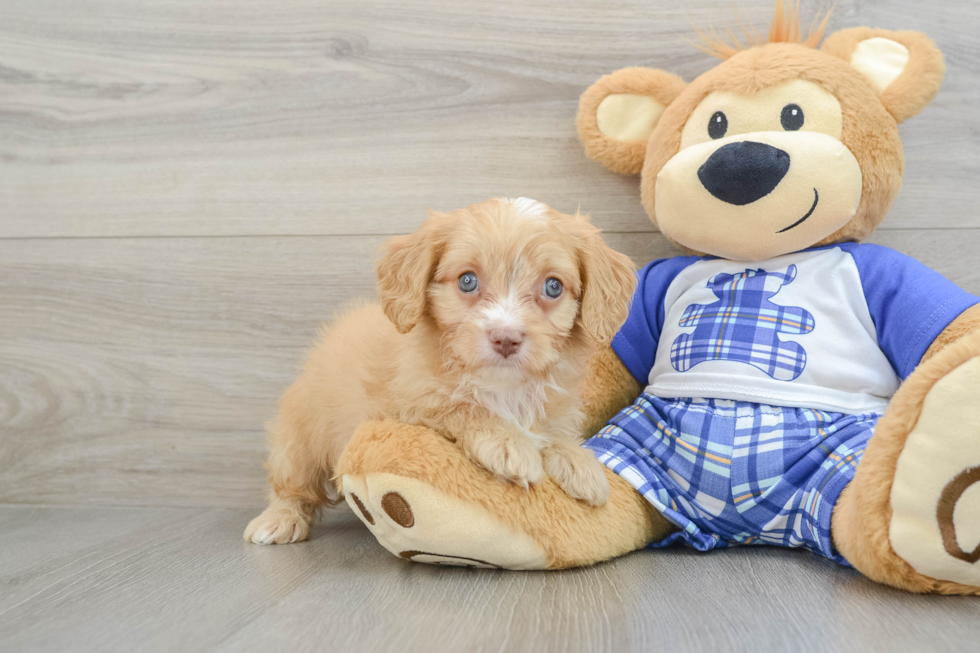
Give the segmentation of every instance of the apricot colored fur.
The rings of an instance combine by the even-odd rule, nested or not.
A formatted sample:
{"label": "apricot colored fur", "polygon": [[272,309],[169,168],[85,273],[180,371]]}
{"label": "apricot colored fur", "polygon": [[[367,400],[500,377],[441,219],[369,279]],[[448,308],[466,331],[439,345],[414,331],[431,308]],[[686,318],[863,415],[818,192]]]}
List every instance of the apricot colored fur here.
{"label": "apricot colored fur", "polygon": [[[300,377],[285,393],[270,431],[269,479],[272,489],[269,508],[247,527],[244,538],[257,543],[286,543],[306,539],[317,509],[335,501],[333,482],[337,462],[359,423],[387,418],[428,426],[446,435],[473,460],[500,477],[526,487],[549,473],[567,491],[595,506],[604,503],[609,492],[602,466],[580,446],[584,404],[579,391],[589,361],[598,349],[607,345],[626,319],[635,282],[635,267],[627,257],[612,250],[583,215],[565,215],[532,201],[494,199],[448,214],[433,214],[417,232],[389,240],[378,268],[379,304],[354,307],[324,330]],[[493,352],[489,335],[494,320],[519,325],[520,350],[509,358]],[[479,286],[467,295],[456,286],[460,275],[479,271]],[[545,279],[561,277],[563,291],[554,299],[542,296]]]}

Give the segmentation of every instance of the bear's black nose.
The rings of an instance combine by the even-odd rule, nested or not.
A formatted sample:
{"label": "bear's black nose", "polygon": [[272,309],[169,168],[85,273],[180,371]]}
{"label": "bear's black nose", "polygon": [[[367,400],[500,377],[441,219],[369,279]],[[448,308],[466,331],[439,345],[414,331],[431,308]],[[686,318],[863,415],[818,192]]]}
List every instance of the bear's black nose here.
{"label": "bear's black nose", "polygon": [[716,150],[698,170],[698,176],[703,186],[715,197],[725,202],[736,205],[744,205],[754,202],[768,194],[778,185],[790,167],[790,157],[788,153],[775,147],[763,143],[748,141],[728,143]]}

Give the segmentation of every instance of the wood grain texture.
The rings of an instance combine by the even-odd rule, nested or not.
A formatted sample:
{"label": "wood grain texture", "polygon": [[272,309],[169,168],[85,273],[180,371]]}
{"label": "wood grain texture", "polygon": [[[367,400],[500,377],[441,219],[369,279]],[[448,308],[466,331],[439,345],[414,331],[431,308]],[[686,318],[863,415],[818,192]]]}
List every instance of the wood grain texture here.
{"label": "wood grain texture", "polygon": [[251,512],[225,509],[54,507],[0,506],[0,651],[48,651],[332,651],[412,652],[417,651],[750,651],[975,651],[980,602],[968,599],[915,596],[872,583],[856,573],[804,552],[756,547],[703,555],[689,550],[641,551],[597,567],[560,572],[515,572],[448,568],[408,563],[383,550],[352,513],[335,514],[314,529],[312,541],[295,545],[262,547],[243,543],[239,535]]}
{"label": "wood grain texture", "polygon": [[[295,238],[181,238],[0,240],[0,432],[0,502],[259,506],[265,491],[261,462],[265,453],[262,423],[274,416],[277,397],[293,380],[319,325],[356,298],[371,299],[374,292],[373,255],[383,238],[370,236]],[[663,237],[636,239],[612,233],[610,243],[642,262],[671,253]]]}
{"label": "wood grain texture", "polygon": [[[776,549],[734,550],[708,555],[682,550],[640,552],[594,568],[541,574],[462,570],[410,564],[388,555],[349,512],[331,513],[306,544],[267,548],[243,544],[240,532],[264,503],[264,422],[274,414],[277,396],[292,381],[319,323],[352,300],[373,296],[372,258],[384,235],[411,231],[422,221],[425,207],[448,210],[493,196],[532,196],[569,212],[579,205],[606,231],[609,242],[641,263],[675,253],[642,212],[636,178],[617,177],[585,158],[573,131],[577,96],[600,75],[630,64],[662,67],[691,79],[715,63],[691,47],[692,25],[733,25],[728,0],[502,0],[277,0],[3,0],[0,4],[0,505],[0,525],[0,651],[705,651],[871,651],[974,650],[979,637],[980,602],[897,593],[810,554]],[[980,8],[972,1],[839,0],[831,28],[864,25],[921,30],[936,39],[948,58],[948,77],[933,107],[901,128],[907,157],[906,186],[874,240],[912,255],[974,292],[979,292],[980,206],[980,48],[976,39]],[[769,0],[741,3],[749,20],[765,25],[772,9]]]}
{"label": "wood grain texture", "polygon": [[[373,296],[372,256],[383,239],[375,236],[323,237],[72,239],[0,240],[0,451],[0,502],[29,503],[260,507],[265,492],[263,423],[274,415],[277,397],[293,380],[320,323],[355,299]],[[980,230],[910,230],[877,233],[875,240],[909,253],[975,292],[980,292],[980,274],[972,254],[980,249]],[[609,243],[641,263],[673,253],[662,235],[608,233]]]}
{"label": "wood grain texture", "polygon": [[[716,63],[692,47],[693,25],[736,26],[730,3],[724,1],[574,0],[554,2],[426,0],[284,1],[4,0],[0,12],[0,236],[57,236],[383,234],[404,232],[423,206],[448,210],[493,196],[531,196],[562,208],[581,204],[607,230],[650,231],[634,178],[617,177],[585,158],[574,132],[577,96],[601,75],[630,64],[663,67],[691,79]],[[980,102],[980,48],[975,37],[980,7],[969,0],[942,3],[941,10],[919,0],[840,0],[831,28],[866,24],[895,29],[919,29],[935,39],[946,55],[950,72],[934,106],[901,128],[908,157],[906,186],[882,230],[975,226],[980,140],[975,111]],[[743,3],[747,19],[764,26],[772,13],[770,0]]]}

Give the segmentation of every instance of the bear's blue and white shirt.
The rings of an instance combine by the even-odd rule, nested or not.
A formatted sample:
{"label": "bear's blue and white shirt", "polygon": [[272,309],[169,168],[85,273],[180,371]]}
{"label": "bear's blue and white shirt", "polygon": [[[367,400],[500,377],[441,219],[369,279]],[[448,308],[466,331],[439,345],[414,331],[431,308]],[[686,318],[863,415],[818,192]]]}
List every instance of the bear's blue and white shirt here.
{"label": "bear's blue and white shirt", "polygon": [[806,407],[851,414],[881,411],[939,333],[964,310],[979,300],[917,261],[886,247],[868,244],[843,244],[801,251],[754,264],[702,257],[680,257],[656,261],[643,268],[628,320],[612,343],[614,351],[650,394],[665,398],[698,397],[747,401],[777,406]]}
{"label": "bear's blue and white shirt", "polygon": [[700,550],[744,544],[773,544],[806,548],[845,564],[831,538],[832,513],[841,492],[852,479],[878,421],[902,380],[910,374],[939,333],[964,310],[980,301],[916,261],[883,246],[844,244],[807,250],[752,264],[692,256],[655,261],[642,269],[629,318],[611,345],[630,371],[647,390],[583,445],[630,484],[680,530],[652,546],[666,546],[679,540]]}

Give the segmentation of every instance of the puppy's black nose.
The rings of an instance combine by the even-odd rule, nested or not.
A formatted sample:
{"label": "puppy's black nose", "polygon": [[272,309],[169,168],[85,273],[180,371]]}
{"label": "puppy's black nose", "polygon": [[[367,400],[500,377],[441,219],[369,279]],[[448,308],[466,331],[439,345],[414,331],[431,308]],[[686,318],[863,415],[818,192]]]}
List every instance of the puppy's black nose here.
{"label": "puppy's black nose", "polygon": [[790,165],[790,157],[787,152],[763,143],[748,141],[728,143],[716,150],[698,170],[698,177],[704,187],[715,197],[727,203],[738,205],[750,204],[770,193],[778,185],[785,175]]}
{"label": "puppy's black nose", "polygon": [[518,330],[513,328],[493,328],[488,335],[494,350],[506,359],[518,351],[524,338],[524,334]]}

